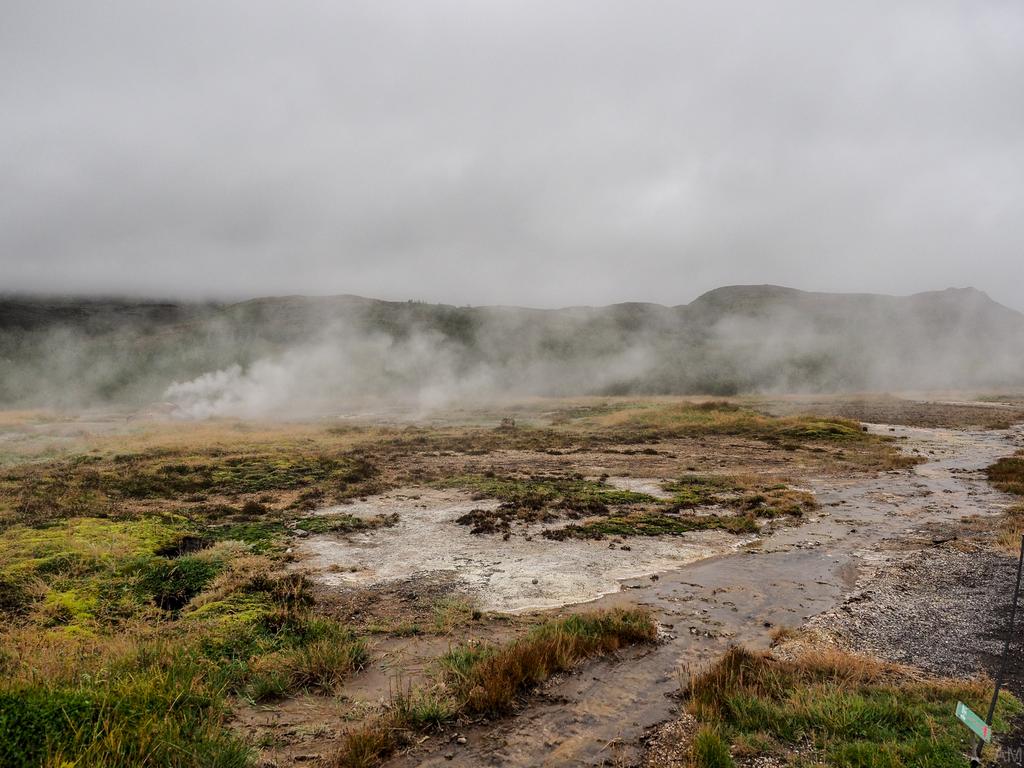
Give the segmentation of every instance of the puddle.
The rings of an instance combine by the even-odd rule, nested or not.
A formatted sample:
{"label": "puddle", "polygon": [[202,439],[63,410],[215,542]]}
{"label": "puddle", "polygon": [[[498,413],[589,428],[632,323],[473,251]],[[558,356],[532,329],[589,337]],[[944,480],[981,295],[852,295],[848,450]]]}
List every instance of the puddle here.
{"label": "puddle", "polygon": [[[751,540],[718,531],[695,532],[682,537],[635,537],[619,543],[608,539],[601,541],[552,541],[541,536],[543,525],[519,530],[507,541],[496,535],[473,535],[469,526],[456,524],[455,519],[474,509],[495,509],[496,500],[474,500],[468,493],[446,490],[406,488],[349,505],[324,509],[321,513],[343,512],[362,517],[398,513],[399,521],[395,526],[342,536],[320,535],[303,538],[296,547],[303,568],[313,570],[312,577],[324,584],[341,587],[366,586],[404,579],[418,573],[450,572],[464,590],[473,595],[482,610],[512,613],[551,608],[591,601],[619,590],[621,582],[679,568],[689,563],[734,550]],[[532,533],[532,541],[523,536],[524,529]]]}

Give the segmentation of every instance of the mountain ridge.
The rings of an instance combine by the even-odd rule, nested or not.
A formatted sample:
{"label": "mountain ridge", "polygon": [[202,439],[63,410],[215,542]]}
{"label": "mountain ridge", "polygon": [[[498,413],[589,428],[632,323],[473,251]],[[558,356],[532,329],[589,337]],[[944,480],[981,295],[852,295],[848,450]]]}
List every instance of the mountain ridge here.
{"label": "mountain ridge", "polygon": [[282,381],[318,380],[324,385],[302,397],[417,396],[424,391],[535,395],[708,393],[964,388],[1024,385],[1024,315],[970,287],[905,295],[815,293],[774,285],[740,285],[715,288],[687,304],[672,306],[641,302],[545,309],[499,306],[459,306],[412,301],[386,301],[353,295],[261,297],[232,303],[69,297],[0,297],[0,404],[146,402],[163,398],[176,385],[228,370],[241,388],[258,389],[249,379],[274,371]]}
{"label": "mountain ridge", "polygon": [[[415,304],[456,309],[491,309],[557,312],[572,310],[606,309],[623,306],[638,306],[671,309],[685,308],[718,300],[722,297],[753,296],[757,298],[788,298],[803,297],[821,299],[854,299],[877,298],[894,300],[946,296],[976,296],[1023,316],[1024,312],[996,301],[983,290],[971,286],[940,289],[904,294],[891,294],[871,292],[838,292],[805,290],[774,284],[733,284],[707,290],[688,303],[674,304],[634,300],[601,304],[577,304],[554,307],[537,307],[514,304],[492,304],[460,305],[416,299],[384,299],[348,293],[320,295],[302,294],[265,295],[236,300],[197,300],[156,296],[143,298],[114,294],[107,295],[53,294],[22,292],[0,293],[0,307],[11,304],[63,306],[83,306],[123,305],[130,307],[188,307],[226,308],[272,302],[289,302],[322,303],[344,301],[355,303],[377,303],[393,305]],[[0,328],[6,318],[0,313]]]}

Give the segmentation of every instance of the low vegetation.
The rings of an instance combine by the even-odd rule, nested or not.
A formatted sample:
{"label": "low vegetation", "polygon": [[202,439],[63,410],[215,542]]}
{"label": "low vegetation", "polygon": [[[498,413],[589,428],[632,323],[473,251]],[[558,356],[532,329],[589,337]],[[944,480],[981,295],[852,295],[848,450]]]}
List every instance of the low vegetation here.
{"label": "low vegetation", "polygon": [[[986,473],[989,480],[998,490],[1024,498],[1024,452],[1018,452],[1015,456],[1002,458],[987,468]],[[1022,538],[1024,534],[1024,503],[1018,503],[1009,507],[1001,518],[997,532],[997,546],[1009,554],[1017,555],[1020,551]]]}
{"label": "low vegetation", "polygon": [[650,495],[615,488],[603,482],[587,480],[579,475],[540,475],[522,479],[511,477],[498,477],[493,475],[459,476],[447,478],[439,483],[442,487],[459,487],[476,492],[482,497],[495,498],[514,507],[537,510],[548,508],[561,508],[581,511],[606,508],[613,505],[644,503],[655,501]]}
{"label": "low vegetation", "polygon": [[229,695],[264,699],[304,690],[334,690],[344,676],[367,662],[366,646],[340,624],[312,614],[302,598],[302,588],[286,577],[272,580],[254,576],[231,593],[174,622],[131,627],[120,634],[75,634],[24,627],[6,634],[2,648],[4,680],[0,685],[0,764],[13,767],[42,765],[111,766],[166,765],[205,767],[248,765],[250,747],[225,728]]}
{"label": "low vegetation", "polygon": [[[802,417],[774,419],[728,403],[614,401],[516,420],[401,427],[297,425],[128,423],[110,436],[83,437],[52,450],[34,442],[30,453],[6,454],[0,469],[0,764],[115,768],[128,765],[241,766],[251,762],[250,745],[225,725],[238,701],[268,702],[301,692],[332,693],[369,661],[368,647],[356,630],[329,617],[304,578],[287,570],[295,532],[339,536],[397,524],[395,515],[360,516],[341,509],[318,515],[315,511],[407,484],[458,487],[499,502],[499,510],[474,512],[461,523],[506,534],[522,522],[565,523],[550,535],[595,537],[674,534],[715,528],[735,533],[754,532],[767,518],[796,519],[815,506],[808,494],[768,480],[688,471],[655,496],[626,490],[574,473],[572,455],[585,450],[639,462],[671,453],[658,441],[739,440],[774,445],[815,466],[892,466],[894,446],[841,421]],[[509,711],[531,686],[591,655],[654,638],[654,624],[644,613],[620,612],[555,621],[505,646],[460,646],[444,658],[437,685],[401,694],[379,720],[351,732],[338,765],[370,765],[408,734],[440,728],[462,717],[495,717]],[[449,595],[414,616],[406,603],[378,618],[385,634],[456,634],[481,618],[471,601]],[[533,475],[490,470],[480,457],[519,450],[550,461],[557,468]],[[12,420],[28,436],[45,427],[46,416]]]}
{"label": "low vegetation", "polygon": [[677,401],[660,402],[656,401],[636,402],[627,407],[601,412],[585,412],[576,421],[583,425],[609,430],[625,443],[641,439],[648,442],[683,437],[697,437],[711,434],[748,437],[761,440],[778,441],[789,439],[844,440],[855,442],[866,439],[858,422],[840,418],[824,418],[812,416],[793,416],[780,418],[761,413],[749,407],[731,401],[718,400],[701,402]]}
{"label": "low vegetation", "polygon": [[687,474],[663,487],[668,497],[657,496],[616,488],[603,481],[588,480],[578,475],[498,476],[492,475],[462,475],[443,480],[441,485],[465,488],[485,497],[497,498],[502,503],[495,509],[476,509],[462,516],[457,522],[472,527],[472,533],[502,533],[508,537],[516,523],[552,522],[565,517],[586,521],[544,530],[543,535],[550,539],[675,535],[704,530],[722,530],[737,534],[758,532],[759,520],[781,517],[798,518],[817,507],[813,494],[770,481],[726,475]]}
{"label": "low vegetation", "polygon": [[891,439],[864,432],[857,420],[809,415],[776,417],[764,414],[747,405],[725,401],[697,402],[672,399],[620,399],[610,398],[581,405],[570,403],[557,404],[554,411],[535,412],[523,406],[523,418],[499,427],[468,426],[412,427],[376,437],[372,447],[379,457],[402,455],[484,455],[497,451],[532,451],[563,456],[585,451],[658,455],[659,449],[652,446],[681,441],[722,438],[751,440],[787,451],[801,451],[807,459],[829,466],[842,465],[862,470],[889,469],[913,465],[921,459],[901,455]]}
{"label": "low vegetation", "polygon": [[[992,689],[986,682],[924,678],[908,669],[831,648],[805,650],[790,659],[733,647],[713,666],[692,680],[687,691],[688,710],[703,726],[690,746],[690,763],[697,768],[717,768],[736,765],[734,759],[772,758],[793,765],[826,765],[844,768],[960,768],[975,739],[953,714],[958,700],[983,713]],[[1022,707],[1010,694],[1001,694],[994,725],[997,731],[1006,730],[1009,718],[1021,713]]]}
{"label": "low vegetation", "polygon": [[342,534],[376,529],[382,527],[389,527],[397,524],[399,519],[397,514],[378,515],[370,518],[362,518],[344,513],[335,513],[305,517],[295,521],[298,527],[311,533],[333,533]]}
{"label": "low vegetation", "polygon": [[239,541],[211,541],[192,536],[187,520],[152,516],[135,519],[75,517],[35,527],[12,525],[0,539],[0,614],[5,628],[0,638],[0,766],[73,765],[77,768],[152,765],[201,766],[240,766],[249,764],[249,747],[224,726],[231,696],[265,699],[306,690],[333,691],[346,675],[367,663],[366,644],[343,625],[316,613],[308,582],[300,575],[279,573],[278,561]]}
{"label": "low vegetation", "polygon": [[320,452],[314,448],[282,445],[275,448],[260,446],[228,450],[214,446],[206,450],[148,450],[127,454],[84,454],[53,462],[20,464],[0,472],[0,527],[18,524],[40,525],[70,517],[136,518],[155,514],[183,516],[197,525],[287,521],[303,510],[379,491],[378,468],[359,453],[340,454]]}
{"label": "low vegetation", "polygon": [[1018,452],[1015,456],[1001,458],[987,469],[987,477],[999,490],[1016,495],[1024,496],[1024,452]]}
{"label": "low vegetation", "polygon": [[346,735],[342,749],[332,764],[337,768],[366,768],[377,765],[402,744],[410,734],[435,730],[462,717],[497,717],[511,712],[522,694],[556,673],[570,669],[584,659],[636,643],[654,641],[657,630],[654,621],[646,612],[638,610],[615,611],[576,615],[541,625],[525,636],[504,646],[458,646],[441,658],[441,680],[435,686],[413,691],[396,693],[390,706],[381,716],[352,730]]}
{"label": "low vegetation", "polygon": [[[649,445],[665,441],[736,437],[775,445],[787,451],[803,451],[804,461],[872,469],[904,466],[917,460],[900,455],[890,440],[861,431],[857,422],[808,416],[772,417],[730,402],[642,401],[612,400],[600,405],[562,408],[538,420],[524,419],[520,426],[495,428],[486,426],[389,427],[353,426],[319,428],[311,426],[257,427],[211,424],[186,430],[160,424],[118,439],[96,440],[86,451],[55,460],[27,461],[0,469],[0,528],[16,524],[36,525],[69,517],[135,517],[153,513],[182,515],[200,524],[243,525],[291,522],[297,512],[365,496],[397,485],[431,481],[452,482],[453,473],[430,468],[432,457],[485,455],[497,451],[517,450],[566,455],[582,450],[659,453]],[[579,478],[558,480],[554,485],[533,484],[527,497],[503,485],[504,478],[470,477],[462,485],[519,506],[546,505],[565,497],[576,505],[613,505],[643,500],[627,492],[592,485]]]}
{"label": "low vegetation", "polygon": [[720,530],[735,534],[757,533],[759,526],[753,515],[747,514],[720,516],[716,514],[682,517],[663,514],[633,513],[622,516],[613,515],[603,519],[582,524],[572,524],[559,528],[545,531],[543,535],[548,539],[563,540],[567,538],[600,539],[610,536],[624,537],[641,536],[678,535],[696,531]]}

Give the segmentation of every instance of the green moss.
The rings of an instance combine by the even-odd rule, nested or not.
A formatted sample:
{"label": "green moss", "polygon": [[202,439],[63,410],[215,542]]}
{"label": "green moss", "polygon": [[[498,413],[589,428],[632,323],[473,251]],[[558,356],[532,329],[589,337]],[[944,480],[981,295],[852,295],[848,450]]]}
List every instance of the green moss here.
{"label": "green moss", "polygon": [[214,541],[240,541],[249,545],[254,552],[261,553],[269,552],[281,546],[289,531],[286,525],[279,521],[264,521],[256,522],[232,523],[202,527],[203,535]]}
{"label": "green moss", "polygon": [[498,499],[507,503],[537,510],[548,505],[585,511],[600,506],[650,503],[656,501],[651,495],[615,488],[603,482],[587,480],[577,476],[540,476],[528,478],[492,477],[481,475],[464,475],[446,479],[437,484],[443,487],[455,487],[473,491],[485,496]]}
{"label": "green moss", "polygon": [[783,516],[798,517],[818,507],[810,492],[790,490],[785,484],[775,483],[769,484],[723,475],[700,475],[692,474],[683,476],[677,481],[665,485],[665,490],[673,494],[671,504],[677,508],[686,509],[712,505],[724,506],[740,512],[750,512],[760,518],[771,518]]}
{"label": "green moss", "polygon": [[67,624],[76,623],[81,624],[93,620],[93,614],[98,604],[98,598],[94,595],[86,594],[79,590],[69,589],[64,591],[50,590],[43,598],[41,608],[45,616],[45,623],[49,625]]}
{"label": "green moss", "polygon": [[210,560],[196,557],[182,557],[174,559],[155,557],[147,562],[142,571],[138,586],[141,592],[151,599],[161,609],[175,611],[180,610],[194,597],[203,591],[221,569],[221,564]]}
{"label": "green moss", "polygon": [[302,518],[297,521],[299,527],[313,533],[347,533],[391,526],[395,525],[398,521],[398,514],[381,515],[370,518],[361,518],[348,514],[340,514],[321,515]]}
{"label": "green moss", "polygon": [[740,492],[745,489],[736,478],[723,475],[707,475],[690,474],[682,476],[679,480],[664,485],[664,489],[673,495],[672,503],[680,507],[689,508],[711,504],[719,503],[726,497]]}
{"label": "green moss", "polygon": [[[284,691],[333,690],[343,676],[367,662],[367,650],[361,639],[340,624],[311,614],[309,584],[298,574],[241,576],[252,571],[252,563],[236,568],[231,561],[252,552],[243,546],[208,546],[220,539],[248,539],[271,546],[286,535],[285,516],[252,506],[238,515],[266,515],[272,519],[204,526],[177,516],[145,516],[138,519],[72,518],[41,526],[13,525],[0,538],[0,609],[6,617],[35,626],[59,656],[83,653],[84,668],[40,674],[17,635],[4,636],[0,652],[4,674],[0,681],[0,765],[72,764],[81,768],[153,765],[238,767],[249,764],[249,750],[233,736],[224,721],[226,696],[252,688],[265,696],[281,678]],[[122,643],[107,643],[123,629],[129,649],[141,626],[160,640],[138,644],[137,653],[126,652]],[[204,594],[227,566],[233,570]]]}
{"label": "green moss", "polygon": [[62,570],[61,564],[75,564],[74,570],[80,570],[83,563],[90,569],[105,567],[123,560],[154,552],[163,547],[171,545],[182,533],[181,526],[157,518],[123,521],[95,518],[72,518],[40,528],[17,526],[7,529],[0,538],[0,572],[25,571],[51,574]]}
{"label": "green moss", "polygon": [[213,493],[230,496],[295,489],[331,482],[341,485],[366,479],[374,473],[372,467],[355,459],[300,455],[260,454],[224,458],[215,462],[208,461],[167,463],[162,464],[133,457],[116,470],[108,470],[100,477],[100,486],[131,498],[177,498],[188,494]]}
{"label": "green moss", "polygon": [[[146,582],[147,570],[172,562],[153,553],[180,540],[181,530],[177,525],[156,519],[121,521],[87,518],[76,518],[41,528],[14,526],[0,538],[0,579],[24,585],[31,582],[35,585],[32,592],[37,598],[35,620],[47,627],[62,627],[70,631],[95,630],[144,614],[153,607],[156,592],[171,586],[180,570],[170,573],[162,571]],[[23,599],[20,613],[26,616],[32,605]]]}
{"label": "green moss", "polygon": [[[809,492],[792,490],[783,484],[765,483],[723,475],[688,474],[664,486],[673,498],[665,500],[640,493],[618,489],[601,482],[585,480],[578,476],[543,476],[523,479],[482,475],[462,476],[443,481],[442,485],[469,488],[483,495],[499,498],[504,503],[496,510],[474,510],[458,519],[459,523],[473,526],[473,533],[510,533],[512,522],[550,521],[567,511],[571,517],[595,518],[583,523],[545,531],[543,536],[557,540],[568,538],[600,538],[607,535],[624,536],[676,535],[692,531],[718,529],[736,533],[753,533],[759,529],[755,518],[798,517],[818,506]],[[681,510],[712,506],[725,508],[735,514],[687,515],[670,514]]]}
{"label": "green moss", "polygon": [[[156,451],[112,457],[89,456],[42,464],[22,465],[0,472],[0,527],[21,523],[38,526],[67,517],[126,517],[139,515],[139,501],[155,507],[162,502],[177,502],[198,516],[224,506],[216,499],[288,493],[296,508],[308,508],[326,497],[338,501],[381,489],[376,467],[360,454],[330,455],[312,451],[306,445],[292,449],[284,448],[239,454],[225,454],[214,448],[196,456],[178,452]],[[297,500],[288,492],[304,491]]]}
{"label": "green moss", "polygon": [[626,516],[611,516],[606,519],[589,522],[581,525],[571,525],[558,529],[544,531],[544,537],[555,539],[574,538],[602,538],[606,536],[618,536],[622,537],[639,536],[679,535],[694,531],[721,530],[736,534],[754,533],[760,530],[752,515],[742,515],[722,516],[717,515],[679,516],[656,514],[637,514]]}

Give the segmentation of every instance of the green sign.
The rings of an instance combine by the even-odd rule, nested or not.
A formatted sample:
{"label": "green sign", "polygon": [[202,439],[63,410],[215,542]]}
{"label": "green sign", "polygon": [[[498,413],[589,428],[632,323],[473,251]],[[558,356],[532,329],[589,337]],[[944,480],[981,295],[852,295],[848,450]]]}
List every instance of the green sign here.
{"label": "green sign", "polygon": [[991,726],[985,723],[983,719],[961,702],[958,702],[955,711],[956,717],[962,721],[969,728],[985,742],[990,742],[992,734]]}

